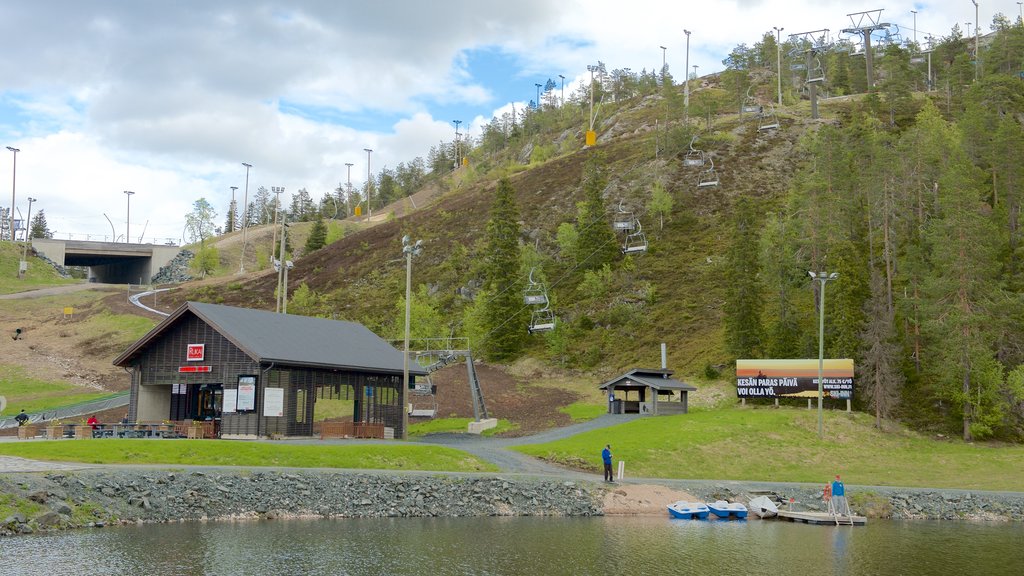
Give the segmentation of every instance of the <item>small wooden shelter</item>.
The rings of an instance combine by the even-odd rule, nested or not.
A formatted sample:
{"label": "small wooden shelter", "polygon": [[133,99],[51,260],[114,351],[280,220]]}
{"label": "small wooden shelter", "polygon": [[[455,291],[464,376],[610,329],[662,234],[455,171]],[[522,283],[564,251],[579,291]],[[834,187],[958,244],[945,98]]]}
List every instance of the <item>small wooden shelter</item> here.
{"label": "small wooden shelter", "polygon": [[606,392],[608,400],[608,414],[630,414],[665,415],[686,413],[688,409],[687,394],[697,390],[694,386],[672,378],[673,371],[666,369],[646,369],[636,368],[605,383],[598,387]]}
{"label": "small wooden shelter", "polygon": [[[382,430],[392,430],[396,438],[402,435],[402,411],[408,400],[403,387],[403,354],[361,324],[188,301],[112,361],[131,374],[129,417],[132,422],[193,421],[209,422],[219,436],[229,438],[254,438],[272,436],[313,436],[314,405],[317,399],[340,399],[353,401],[353,423],[382,425]],[[409,367],[410,387],[426,372],[413,361]]]}

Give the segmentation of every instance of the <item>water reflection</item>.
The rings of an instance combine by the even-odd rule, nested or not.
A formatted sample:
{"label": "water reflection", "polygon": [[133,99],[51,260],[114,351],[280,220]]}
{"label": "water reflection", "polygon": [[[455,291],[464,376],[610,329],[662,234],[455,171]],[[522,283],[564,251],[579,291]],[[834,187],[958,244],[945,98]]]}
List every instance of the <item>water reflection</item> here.
{"label": "water reflection", "polygon": [[53,575],[91,573],[118,574],[249,575],[322,574],[383,575],[558,575],[595,574],[658,575],[700,573],[873,575],[878,574],[932,575],[937,574],[1020,574],[1024,561],[1024,525],[873,521],[866,527],[825,527],[779,522],[672,521],[662,517],[639,518],[470,518],[448,519],[366,519],[183,524],[122,527],[0,539],[0,572],[18,566],[16,573]]}

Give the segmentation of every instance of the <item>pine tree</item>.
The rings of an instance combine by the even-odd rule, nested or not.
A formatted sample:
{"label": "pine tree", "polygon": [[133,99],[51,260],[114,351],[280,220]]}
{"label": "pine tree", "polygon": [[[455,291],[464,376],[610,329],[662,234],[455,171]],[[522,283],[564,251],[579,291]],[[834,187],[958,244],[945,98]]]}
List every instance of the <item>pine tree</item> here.
{"label": "pine tree", "polygon": [[732,238],[726,255],[725,272],[726,283],[725,316],[724,322],[727,348],[734,358],[756,358],[763,347],[764,334],[761,319],[763,303],[759,278],[759,225],[754,202],[744,195],[735,205]]}
{"label": "pine tree", "polygon": [[617,254],[617,245],[613,231],[608,219],[602,195],[606,187],[606,181],[598,155],[590,155],[584,168],[583,183],[585,199],[580,203],[577,218],[578,235],[576,260],[580,270],[590,270],[599,269],[614,259]]}
{"label": "pine tree", "polygon": [[865,305],[865,314],[867,321],[861,334],[861,356],[859,380],[864,394],[875,414],[875,427],[882,430],[882,419],[888,418],[898,404],[904,380],[899,363],[900,347],[896,344],[893,312],[887,303],[886,289],[884,278],[877,270],[873,270],[871,277],[871,297]]}
{"label": "pine tree", "polygon": [[304,247],[306,255],[321,248],[326,245],[327,230],[326,225],[322,217],[318,213]]}
{"label": "pine tree", "polygon": [[44,210],[40,209],[32,218],[30,230],[30,238],[53,238],[53,233],[49,230]]}
{"label": "pine tree", "polygon": [[483,342],[476,344],[483,348],[486,357],[496,360],[505,360],[513,358],[520,352],[525,333],[522,306],[522,280],[519,275],[520,265],[520,213],[515,197],[515,191],[508,179],[502,179],[498,184],[486,229],[486,246],[483,261],[484,288],[488,296],[483,309],[483,328],[487,331]]}

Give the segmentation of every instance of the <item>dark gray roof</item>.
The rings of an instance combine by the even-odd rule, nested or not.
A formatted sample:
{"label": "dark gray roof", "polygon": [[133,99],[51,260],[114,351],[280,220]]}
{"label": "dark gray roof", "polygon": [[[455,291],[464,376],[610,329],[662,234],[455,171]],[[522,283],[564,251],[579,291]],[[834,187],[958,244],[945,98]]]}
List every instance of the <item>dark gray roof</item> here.
{"label": "dark gray roof", "polygon": [[[148,344],[187,313],[191,313],[209,325],[257,362],[283,365],[396,373],[403,372],[403,353],[359,323],[276,313],[258,310],[188,301],[145,336],[114,360],[114,364],[124,366]],[[409,363],[410,374],[425,375],[425,371],[414,362]]]}
{"label": "dark gray roof", "polygon": [[673,371],[666,369],[641,369],[637,368],[600,385],[598,389],[607,389],[613,387],[650,387],[656,390],[674,390],[697,391],[696,387],[678,380],[671,378]]}

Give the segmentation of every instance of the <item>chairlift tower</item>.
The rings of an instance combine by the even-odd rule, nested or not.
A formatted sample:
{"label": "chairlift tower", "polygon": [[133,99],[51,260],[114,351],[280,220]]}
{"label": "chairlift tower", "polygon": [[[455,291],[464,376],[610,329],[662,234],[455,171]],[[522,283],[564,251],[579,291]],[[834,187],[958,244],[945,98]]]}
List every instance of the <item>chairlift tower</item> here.
{"label": "chairlift tower", "polygon": [[806,74],[805,82],[808,87],[811,106],[811,119],[819,119],[817,100],[817,85],[824,81],[824,71],[817,54],[828,49],[829,45],[828,37],[829,29],[822,29],[813,31],[790,34],[789,38],[794,47],[790,52],[790,56],[795,56],[800,53],[804,53]]}
{"label": "chairlift tower", "polygon": [[846,14],[851,20],[852,27],[841,30],[846,34],[858,35],[862,37],[866,62],[867,87],[869,92],[873,87],[873,61],[871,45],[871,34],[878,30],[887,30],[892,24],[881,21],[881,12],[885,9],[878,9],[869,11]]}

